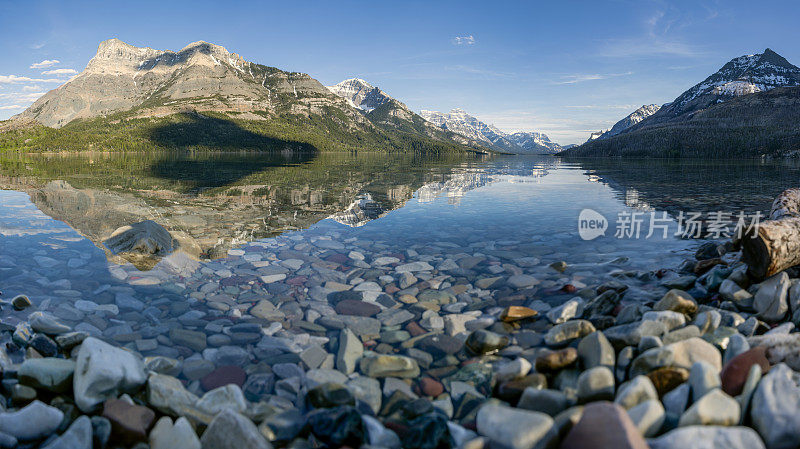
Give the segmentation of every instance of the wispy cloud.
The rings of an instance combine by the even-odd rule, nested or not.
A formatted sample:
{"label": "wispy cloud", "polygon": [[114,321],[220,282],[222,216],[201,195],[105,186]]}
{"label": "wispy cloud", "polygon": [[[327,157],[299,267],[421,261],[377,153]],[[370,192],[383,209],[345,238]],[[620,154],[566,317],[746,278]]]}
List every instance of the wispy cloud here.
{"label": "wispy cloud", "polygon": [[598,74],[580,74],[566,75],[562,76],[561,81],[554,81],[553,84],[563,85],[566,84],[572,84],[589,81],[606,79],[615,77],[626,76],[632,75],[634,73],[629,71],[624,73]]}
{"label": "wispy cloud", "polygon": [[14,92],[15,93],[6,93],[0,94],[0,102],[7,102],[16,104],[25,103],[31,103],[35,101],[47,92],[18,93]]}
{"label": "wispy cloud", "polygon": [[29,68],[34,69],[38,69],[50,67],[54,65],[58,64],[61,62],[58,60],[43,60],[43,61],[31,64]]}
{"label": "wispy cloud", "polygon": [[475,37],[472,35],[469,35],[465,36],[458,36],[454,37],[451,41],[454,45],[473,45],[477,42],[476,41]]}
{"label": "wispy cloud", "polygon": [[9,75],[0,75],[0,84],[9,84],[28,83],[32,82],[53,83],[61,83],[65,80],[56,79],[52,79],[32,78],[23,76]]}
{"label": "wispy cloud", "polygon": [[474,75],[478,75],[485,78],[512,78],[516,75],[512,73],[483,69],[476,67],[469,66],[463,65],[455,65],[451,66],[446,66],[445,69],[450,71],[454,71],[461,72]]}
{"label": "wispy cloud", "polygon": [[7,110],[22,109],[23,107],[24,106],[14,105],[2,105],[4,106],[0,106],[0,110]]}
{"label": "wispy cloud", "polygon": [[634,110],[641,106],[640,105],[630,104],[608,105],[597,105],[594,104],[590,105],[568,105],[563,107],[574,109],[581,109],[592,110],[596,109],[605,110],[613,109],[628,110]]}
{"label": "wispy cloud", "polygon": [[[602,41],[598,56],[610,58],[653,56],[662,56],[666,55],[688,57],[698,57],[707,54],[703,47],[689,42],[679,36],[680,30],[697,21],[682,14],[673,8],[655,10],[651,15],[644,18],[642,22],[643,35],[627,38],[613,38]],[[711,20],[717,16],[711,14],[704,20]]]}
{"label": "wispy cloud", "polygon": [[79,73],[76,70],[72,69],[63,68],[61,69],[57,69],[44,71],[43,70],[42,75],[68,75],[75,74]]}

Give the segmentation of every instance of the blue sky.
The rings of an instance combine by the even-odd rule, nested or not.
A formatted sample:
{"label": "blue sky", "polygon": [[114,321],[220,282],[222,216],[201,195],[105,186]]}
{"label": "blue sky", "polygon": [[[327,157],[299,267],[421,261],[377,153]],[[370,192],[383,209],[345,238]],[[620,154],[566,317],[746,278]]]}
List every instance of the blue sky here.
{"label": "blue sky", "polygon": [[0,120],[20,112],[39,96],[83,69],[101,41],[114,36],[133,45],[178,50],[193,41],[204,40],[219,44],[249,60],[287,70],[306,72],[327,85],[352,77],[362,77],[415,109],[446,110],[458,107],[506,131],[543,131],[560,144],[584,142],[591,131],[607,128],[642,104],[668,102],[736,56],[761,52],[768,46],[796,64],[800,64],[800,8],[792,1],[596,1],[364,1],[306,2],[191,1],[81,2],[0,0]]}

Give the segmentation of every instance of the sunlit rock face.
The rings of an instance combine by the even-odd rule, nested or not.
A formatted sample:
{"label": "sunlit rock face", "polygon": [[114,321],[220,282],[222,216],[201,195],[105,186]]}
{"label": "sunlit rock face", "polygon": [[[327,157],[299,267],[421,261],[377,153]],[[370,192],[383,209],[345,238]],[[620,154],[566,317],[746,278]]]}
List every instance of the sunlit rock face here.
{"label": "sunlit rock face", "polygon": [[[47,93],[17,118],[34,120],[46,126],[61,127],[75,119],[97,117],[138,108],[135,116],[157,116],[190,110],[247,113],[253,111],[268,115],[282,109],[308,109],[319,112],[325,105],[341,107],[351,118],[359,119],[358,115],[317,81],[306,74],[285,71],[250,62],[220,46],[201,41],[192,43],[177,52],[135,47],[114,38],[101,43],[96,54],[82,72],[63,85]],[[259,115],[247,114],[243,118],[258,119]]]}

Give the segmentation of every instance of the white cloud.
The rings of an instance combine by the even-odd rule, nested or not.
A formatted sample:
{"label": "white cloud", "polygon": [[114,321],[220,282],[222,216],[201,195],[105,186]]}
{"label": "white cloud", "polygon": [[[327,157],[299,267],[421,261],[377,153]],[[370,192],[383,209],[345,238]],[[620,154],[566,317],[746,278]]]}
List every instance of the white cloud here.
{"label": "white cloud", "polygon": [[21,93],[16,92],[12,93],[8,93],[0,94],[0,102],[8,102],[16,104],[19,103],[31,103],[33,102],[46,93],[45,92]]}
{"label": "white cloud", "polygon": [[36,92],[40,90],[41,90],[40,87],[30,85],[32,86],[24,86],[22,89],[23,92]]}
{"label": "white cloud", "polygon": [[3,105],[5,106],[0,106],[0,110],[5,110],[22,109],[23,107],[24,106],[14,105]]}
{"label": "white cloud", "polygon": [[634,73],[629,71],[624,73],[600,74],[583,74],[567,75],[563,76],[561,81],[556,81],[552,83],[556,84],[572,84],[589,81],[596,80],[601,80],[615,77],[626,76],[632,75]]}
{"label": "white cloud", "polygon": [[457,36],[451,40],[454,45],[473,45],[477,42],[473,35],[469,35],[467,36]]}
{"label": "white cloud", "polygon": [[58,60],[43,60],[43,61],[36,63],[33,64],[29,67],[32,69],[37,69],[50,67],[54,65],[58,64],[61,62]]}
{"label": "white cloud", "polygon": [[0,75],[0,84],[14,84],[35,82],[50,83],[60,83],[64,80],[54,79],[49,79],[33,78],[21,76],[11,75]]}
{"label": "white cloud", "polygon": [[78,72],[73,69],[69,69],[63,68],[61,69],[57,69],[44,71],[43,70],[42,75],[66,75],[77,74]]}

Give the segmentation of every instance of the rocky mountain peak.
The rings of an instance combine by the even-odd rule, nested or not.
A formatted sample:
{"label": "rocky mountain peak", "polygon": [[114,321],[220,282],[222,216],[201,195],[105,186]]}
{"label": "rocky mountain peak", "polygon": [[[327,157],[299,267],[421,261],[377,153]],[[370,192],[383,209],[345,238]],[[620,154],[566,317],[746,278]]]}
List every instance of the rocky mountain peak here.
{"label": "rocky mountain peak", "polygon": [[332,93],[345,99],[353,106],[367,112],[370,112],[382,105],[391,101],[396,101],[380,89],[359,78],[352,78],[343,81],[333,86],[326,86]]}
{"label": "rocky mountain peak", "polygon": [[711,104],[733,97],[766,91],[779,87],[800,86],[800,69],[772,50],[768,48],[761,54],[745,55],[732,59],[716,72],[678,97],[669,107],[670,112],[679,113],[706,107]]}

